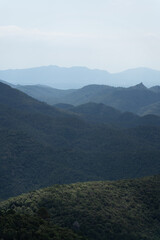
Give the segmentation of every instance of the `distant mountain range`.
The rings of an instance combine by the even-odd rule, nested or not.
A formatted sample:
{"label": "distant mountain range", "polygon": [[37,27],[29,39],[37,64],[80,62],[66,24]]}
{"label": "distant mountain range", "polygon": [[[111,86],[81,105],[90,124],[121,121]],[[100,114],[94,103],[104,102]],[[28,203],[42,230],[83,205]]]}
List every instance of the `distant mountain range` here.
{"label": "distant mountain range", "polygon": [[133,178],[156,174],[160,174],[160,118],[150,115],[142,118],[130,113],[123,113],[102,104],[88,104],[77,107],[67,106],[74,108],[68,111],[57,108],[38,101],[17,90],[3,83],[0,83],[0,177],[0,199],[3,199],[36,189],[54,184],[58,184],[98,180],[112,180],[126,178]]}
{"label": "distant mountain range", "polygon": [[147,87],[149,87],[160,84],[160,71],[154,70],[147,68],[141,68],[131,69],[118,73],[112,74],[106,71],[102,70],[94,69],[92,70],[85,67],[75,67],[67,68],[55,66],[45,66],[41,67],[26,69],[4,70],[0,70],[0,79],[8,82],[13,84],[28,85],[34,85],[38,84],[52,86],[50,87],[61,89],[74,89],[81,88],[87,85],[94,84],[108,85],[122,87],[127,87],[138,84],[139,82],[143,82]]}

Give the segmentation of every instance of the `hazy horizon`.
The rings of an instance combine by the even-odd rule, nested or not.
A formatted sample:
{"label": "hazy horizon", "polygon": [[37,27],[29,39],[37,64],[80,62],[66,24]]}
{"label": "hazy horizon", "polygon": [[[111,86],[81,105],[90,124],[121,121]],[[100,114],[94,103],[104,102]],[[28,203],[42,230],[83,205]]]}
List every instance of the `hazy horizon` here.
{"label": "hazy horizon", "polygon": [[128,69],[143,67],[160,70],[160,46],[159,42],[160,36],[159,26],[160,16],[159,14],[160,4],[159,0],[100,0],[91,0],[80,1],[72,0],[45,0],[24,1],[18,0],[13,1],[9,0],[0,0],[0,50],[1,54],[0,65],[0,70],[11,69],[23,69],[41,66],[56,65],[62,67],[81,66],[85,66],[90,69],[97,69],[109,71],[111,73],[121,72]]}
{"label": "hazy horizon", "polygon": [[0,69],[0,71],[16,70],[24,70],[38,68],[53,67],[64,68],[68,69],[73,68],[85,68],[91,70],[98,70],[108,72],[110,74],[115,74],[125,72],[129,70],[135,70],[142,69],[147,70],[147,69],[155,71],[158,71],[159,73],[160,70],[154,68],[142,66],[130,68],[125,68],[125,69],[120,71],[112,72],[107,69],[93,68],[81,65],[81,66],[76,65],[72,66],[62,66],[58,65],[54,64],[56,65],[48,64],[50,65],[40,65],[28,67],[20,68],[16,67],[18,68],[12,68]]}
{"label": "hazy horizon", "polygon": [[148,68],[140,68],[128,69],[124,71],[116,73],[111,73],[107,71],[98,69],[92,69],[85,67],[75,66],[66,68],[53,65],[48,66],[44,66],[35,68],[17,69],[4,70],[0,70],[0,79],[12,84],[33,85],[39,84],[51,86],[51,87],[61,89],[75,89],[83,87],[87,85],[97,84],[100,85],[108,85],[118,87],[128,87],[136,85],[142,82],[146,87],[150,87],[155,86],[160,84],[160,71],[155,70]]}

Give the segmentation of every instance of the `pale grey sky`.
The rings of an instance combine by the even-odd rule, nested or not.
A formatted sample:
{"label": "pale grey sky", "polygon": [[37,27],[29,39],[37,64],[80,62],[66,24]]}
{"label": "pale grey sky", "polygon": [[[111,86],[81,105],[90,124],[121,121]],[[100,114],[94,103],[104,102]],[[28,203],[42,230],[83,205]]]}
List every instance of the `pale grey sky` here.
{"label": "pale grey sky", "polygon": [[46,65],[55,65],[68,67],[73,66],[85,66],[91,68],[105,69],[111,72],[118,72],[129,68],[142,67],[149,67],[155,69],[160,70],[160,0],[13,0],[0,0],[0,69],[17,68],[25,68]]}

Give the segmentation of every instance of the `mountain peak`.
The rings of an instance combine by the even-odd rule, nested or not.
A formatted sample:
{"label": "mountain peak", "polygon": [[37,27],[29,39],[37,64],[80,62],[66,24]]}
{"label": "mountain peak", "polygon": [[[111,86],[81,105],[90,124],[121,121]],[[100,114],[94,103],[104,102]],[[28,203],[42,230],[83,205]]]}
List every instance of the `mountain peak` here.
{"label": "mountain peak", "polygon": [[129,88],[136,89],[144,90],[148,88],[143,84],[143,82],[140,83],[134,86],[133,86]]}

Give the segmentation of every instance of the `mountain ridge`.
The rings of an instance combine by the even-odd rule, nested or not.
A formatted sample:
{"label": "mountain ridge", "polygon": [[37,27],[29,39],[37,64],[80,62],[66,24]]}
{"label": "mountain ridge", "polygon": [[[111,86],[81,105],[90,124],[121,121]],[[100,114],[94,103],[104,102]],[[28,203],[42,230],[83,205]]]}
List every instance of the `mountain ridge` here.
{"label": "mountain ridge", "polygon": [[[38,100],[42,102],[46,102],[48,104],[53,105],[63,103],[73,105],[79,105],[84,104],[88,102],[102,103],[121,111],[127,111],[142,115],[149,113],[157,115],[160,115],[159,105],[158,102],[160,102],[160,86],[154,86],[148,89],[142,82],[138,84],[127,88],[121,87],[116,87],[105,85],[99,85],[95,84],[87,85],[79,89],[71,89],[65,90],[57,89],[47,86],[39,84],[35,85],[15,85],[7,84],[12,87],[17,89]],[[2,81],[3,82],[6,84],[6,82]]]}
{"label": "mountain ridge", "polygon": [[[0,132],[1,136],[0,141],[1,148],[0,149],[0,180],[1,184],[0,189],[0,198],[3,199],[36,189],[56,184],[101,180],[108,180],[139,177],[156,174],[160,173],[159,155],[160,157],[160,135],[159,118],[153,119],[149,117],[150,124],[145,126],[144,121],[136,127],[130,126],[124,129],[118,127],[113,127],[108,124],[92,124],[86,121],[77,114],[58,109],[38,101],[15,89],[0,83],[0,99],[1,103],[0,110]],[[121,121],[126,121],[130,118],[132,122],[133,114],[126,114]],[[102,104],[102,111],[104,106]]]}
{"label": "mountain ridge", "polygon": [[[120,87],[116,87],[105,85],[100,85],[94,84],[85,86],[79,89],[74,89],[64,90],[52,88],[47,86],[39,85],[28,85],[24,86],[20,85],[11,86],[17,89],[42,102],[46,102],[48,104],[53,105],[57,104],[62,103],[73,105],[79,105],[84,104],[89,102],[102,103],[123,112],[126,111],[132,112],[136,114],[140,114],[144,115],[143,112],[148,112],[159,115],[158,107],[154,108],[154,104],[158,103],[160,100],[160,92],[157,86],[151,88],[147,88],[142,82],[138,84],[127,88]],[[152,109],[146,111],[142,109],[148,108],[147,107]]]}
{"label": "mountain ridge", "polygon": [[90,69],[86,67],[61,67],[50,65],[51,66],[46,66],[24,69],[0,70],[0,78],[13,84],[18,84],[27,85],[34,84],[32,85],[39,84],[48,85],[55,88],[63,89],[78,88],[91,84],[101,84],[117,86],[127,87],[138,84],[140,82],[142,82],[149,87],[151,87],[154,85],[159,85],[160,71],[147,68],[143,68],[129,69],[125,71],[117,73],[110,73],[105,70],[94,69]]}

